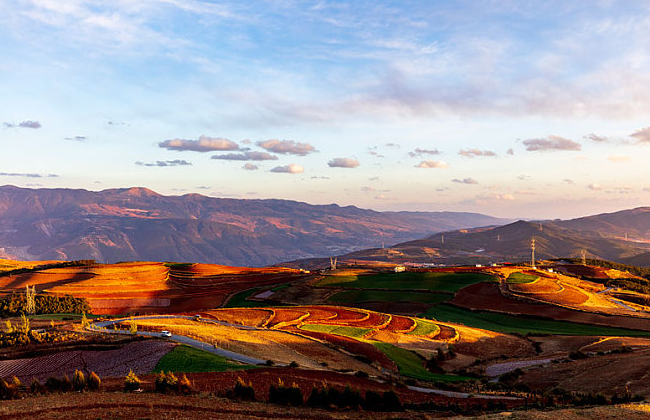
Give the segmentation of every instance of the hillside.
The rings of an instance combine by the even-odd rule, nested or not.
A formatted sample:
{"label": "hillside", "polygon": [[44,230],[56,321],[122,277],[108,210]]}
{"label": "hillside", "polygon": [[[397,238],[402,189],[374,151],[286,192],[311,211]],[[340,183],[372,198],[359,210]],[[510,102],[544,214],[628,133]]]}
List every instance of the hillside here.
{"label": "hillside", "polygon": [[631,263],[642,266],[650,266],[650,208],[639,208],[608,214],[604,214],[563,221],[542,221],[538,222],[520,221],[493,228],[466,229],[437,233],[426,238],[402,243],[384,249],[378,248],[350,253],[343,256],[341,260],[365,260],[403,262],[462,264],[484,263],[504,261],[523,261],[531,259],[531,239],[536,238],[536,259],[580,257],[582,250],[586,251],[587,258],[592,258]]}
{"label": "hillside", "polygon": [[102,262],[142,260],[151,261],[183,261],[254,266],[261,266],[294,259],[340,254],[360,249],[412,240],[437,232],[468,227],[503,224],[505,220],[474,213],[432,212],[378,212],[350,206],[316,205],[284,200],[249,200],[214,198],[196,194],[177,196],[163,196],[145,188],[111,189],[98,192],[68,189],[26,189],[3,185],[0,189],[0,257],[25,260],[50,259],[60,260],[93,259]]}

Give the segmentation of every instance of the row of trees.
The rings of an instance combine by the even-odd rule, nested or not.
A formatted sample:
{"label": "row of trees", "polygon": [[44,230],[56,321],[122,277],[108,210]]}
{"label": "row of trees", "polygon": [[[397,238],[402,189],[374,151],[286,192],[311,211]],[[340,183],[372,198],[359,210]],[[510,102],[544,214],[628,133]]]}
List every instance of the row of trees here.
{"label": "row of trees", "polygon": [[[61,296],[53,295],[35,295],[35,314],[69,313],[74,314],[91,313],[91,307],[85,298],[78,298],[68,295]],[[27,313],[27,300],[24,293],[14,293],[0,300],[0,316],[6,317],[22,315]]]}
{"label": "row of trees", "polygon": [[36,395],[48,393],[77,391],[75,392],[94,391],[101,389],[101,378],[93,371],[86,377],[82,371],[75,370],[72,380],[66,375],[62,377],[49,377],[43,384],[35,378],[28,387],[23,385],[21,381],[15,375],[9,383],[4,379],[0,377],[0,399],[13,399],[22,398],[28,394]]}

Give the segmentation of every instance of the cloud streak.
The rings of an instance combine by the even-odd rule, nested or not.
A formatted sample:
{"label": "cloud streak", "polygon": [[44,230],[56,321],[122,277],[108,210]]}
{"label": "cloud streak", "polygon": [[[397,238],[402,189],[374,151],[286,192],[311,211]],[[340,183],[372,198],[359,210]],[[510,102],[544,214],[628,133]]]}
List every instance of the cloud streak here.
{"label": "cloud streak", "polygon": [[14,173],[0,172],[0,176],[11,177],[16,177],[37,178],[56,178],[60,176],[56,174],[49,174],[27,173]]}
{"label": "cloud streak", "polygon": [[410,157],[418,157],[424,155],[438,155],[442,153],[437,149],[424,149],[416,148],[415,150],[408,153]]}
{"label": "cloud streak", "polygon": [[526,139],[522,142],[526,147],[527,151],[581,151],[581,144],[571,140],[555,135],[550,135],[545,138]]}
{"label": "cloud streak", "polygon": [[478,157],[495,157],[498,155],[493,151],[488,150],[470,149],[466,149],[464,150],[460,150],[458,154],[462,156],[471,158]]}
{"label": "cloud streak", "polygon": [[243,153],[233,153],[222,155],[214,155],[210,158],[220,160],[245,161],[260,161],[275,160],[279,159],[275,156],[265,152],[255,151],[247,151]]}
{"label": "cloud streak", "polygon": [[42,127],[39,121],[26,120],[21,122],[17,124],[13,123],[5,122],[2,124],[7,128],[21,128],[38,129]]}
{"label": "cloud streak", "polygon": [[204,153],[205,152],[238,150],[239,146],[236,142],[223,138],[213,138],[202,135],[198,140],[175,139],[167,140],[158,143],[159,147],[169,150],[182,151],[192,151]]}
{"label": "cloud streak", "polygon": [[454,179],[451,181],[455,183],[468,184],[479,184],[477,183],[479,182],[472,178],[466,178],[462,179]]}
{"label": "cloud streak", "polygon": [[303,156],[315,152],[316,150],[313,145],[306,143],[302,143],[291,140],[285,140],[269,139],[271,140],[261,141],[255,143],[259,146],[268,151],[280,154],[287,154]]}
{"label": "cloud streak", "polygon": [[190,166],[193,164],[185,160],[175,159],[177,160],[158,161],[151,163],[144,162],[140,161],[134,163],[139,166],[150,167],[161,167],[184,166]]}

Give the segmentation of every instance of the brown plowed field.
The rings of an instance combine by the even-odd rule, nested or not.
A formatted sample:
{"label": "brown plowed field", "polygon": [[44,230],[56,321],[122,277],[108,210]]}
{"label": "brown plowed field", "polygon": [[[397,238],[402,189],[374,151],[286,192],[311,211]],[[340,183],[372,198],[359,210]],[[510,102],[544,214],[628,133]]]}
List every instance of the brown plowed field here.
{"label": "brown plowed field", "polygon": [[540,277],[539,279],[533,282],[529,283],[513,284],[509,284],[508,286],[510,290],[516,293],[537,294],[544,294],[557,293],[562,292],[562,288],[557,282],[550,279]]}
{"label": "brown plowed field", "polygon": [[455,296],[451,303],[466,308],[478,310],[488,310],[492,311],[535,316],[542,316],[558,320],[589,324],[612,326],[650,331],[650,319],[621,316],[611,316],[574,310],[560,307],[549,304],[526,302],[508,298],[501,295],[498,284],[488,283],[478,283],[460,290]]}
{"label": "brown plowed field", "polygon": [[[324,307],[313,306],[305,307],[305,308],[310,314],[308,318],[310,322],[325,322],[333,319],[337,317],[339,313],[335,309],[331,309]],[[297,308],[303,309],[303,307],[299,307]]]}
{"label": "brown plowed field", "polygon": [[0,361],[0,377],[7,379],[15,375],[25,384],[29,384],[34,377],[42,381],[51,376],[60,377],[67,374],[70,380],[76,369],[87,373],[92,370],[102,377],[109,376],[125,376],[131,368],[137,374],[145,374],[151,372],[162,357],[173,348],[174,344],[162,341],[147,340],[128,343],[118,349],[101,351],[95,350],[86,350],[64,351],[34,358],[8,360]]}
{"label": "brown plowed field", "polygon": [[397,367],[395,363],[382,352],[372,345],[355,340],[351,338],[326,333],[303,330],[299,330],[299,334],[328,342],[340,347],[353,354],[362,355],[384,367],[397,372]]}

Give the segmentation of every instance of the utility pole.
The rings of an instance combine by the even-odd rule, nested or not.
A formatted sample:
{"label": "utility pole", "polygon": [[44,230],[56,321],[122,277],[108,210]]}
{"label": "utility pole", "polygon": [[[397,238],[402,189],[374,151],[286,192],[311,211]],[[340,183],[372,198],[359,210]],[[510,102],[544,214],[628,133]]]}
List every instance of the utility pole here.
{"label": "utility pole", "polygon": [[444,235],[445,234],[441,235],[441,244],[444,244]]}
{"label": "utility pole", "polygon": [[331,256],[330,258],[330,266],[331,270],[336,270],[337,266],[337,257],[332,258]]}
{"label": "utility pole", "polygon": [[533,237],[531,241],[531,268],[535,269],[536,268],[535,263],[535,238]]}
{"label": "utility pole", "polygon": [[500,242],[501,238],[500,239],[500,234],[498,234],[497,237],[497,242]]}

